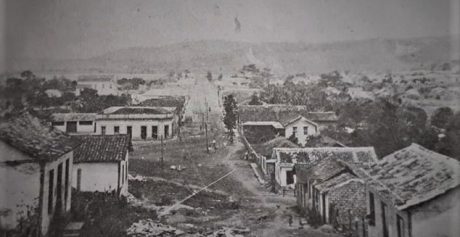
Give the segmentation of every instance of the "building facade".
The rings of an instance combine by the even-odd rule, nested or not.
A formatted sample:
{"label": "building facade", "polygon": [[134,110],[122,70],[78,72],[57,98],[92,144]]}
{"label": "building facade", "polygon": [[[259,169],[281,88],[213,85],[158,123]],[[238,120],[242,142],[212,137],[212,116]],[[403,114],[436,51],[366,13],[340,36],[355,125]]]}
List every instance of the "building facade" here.
{"label": "building facade", "polygon": [[100,135],[78,136],[82,143],[75,151],[72,187],[79,191],[86,192],[109,192],[119,195],[126,196],[128,191],[128,164],[130,144],[130,138],[126,135]]}
{"label": "building facade", "polygon": [[26,113],[16,117],[9,121],[0,123],[0,154],[0,172],[2,176],[0,183],[1,191],[9,195],[0,195],[0,233],[19,233],[24,231],[37,234],[46,235],[55,216],[64,216],[70,211],[71,203],[71,186],[73,163],[73,150],[79,144],[63,133],[42,124],[43,122]]}
{"label": "building facade", "polygon": [[103,113],[97,115],[96,124],[96,134],[101,135],[129,134],[132,140],[150,140],[169,139],[174,137],[174,112],[165,108],[157,107],[138,107],[133,106],[129,107],[112,107],[105,109]]}
{"label": "building facade", "polygon": [[57,129],[70,134],[91,134],[96,132],[96,113],[54,113],[52,116],[52,126]]}
{"label": "building facade", "polygon": [[87,88],[93,89],[97,91],[98,95],[118,95],[119,93],[118,88],[116,82],[112,76],[87,75],[88,76],[80,76],[77,81],[77,88],[76,95],[80,95],[81,91]]}
{"label": "building facade", "polygon": [[370,237],[400,237],[457,236],[460,231],[460,226],[455,222],[459,219],[460,207],[459,203],[460,197],[459,179],[460,175],[460,162],[454,159],[429,150],[417,144],[413,144],[408,147],[395,152],[385,157],[374,166],[364,169],[370,179],[366,186],[368,228]]}

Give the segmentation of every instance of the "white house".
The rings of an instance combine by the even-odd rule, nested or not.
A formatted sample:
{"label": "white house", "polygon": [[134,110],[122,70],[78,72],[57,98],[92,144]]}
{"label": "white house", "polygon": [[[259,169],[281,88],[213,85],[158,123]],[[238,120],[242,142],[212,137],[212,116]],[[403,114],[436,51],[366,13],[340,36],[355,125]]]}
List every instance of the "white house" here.
{"label": "white house", "polygon": [[156,107],[126,106],[128,107],[110,107],[104,110],[102,113],[97,115],[96,122],[96,134],[106,135],[119,134],[130,134],[132,140],[156,140],[162,138],[168,139],[173,137],[174,125],[174,108],[169,109],[158,107]]}
{"label": "white house", "polygon": [[81,145],[75,150],[74,159],[73,179],[72,186],[79,191],[90,192],[113,192],[119,195],[127,196],[128,188],[128,161],[129,155],[130,139],[128,135],[98,135],[76,136],[82,141]]}
{"label": "white house", "polygon": [[89,75],[85,76],[80,76],[77,81],[77,88],[76,95],[79,95],[81,91],[85,88],[90,88],[96,90],[99,95],[118,95],[119,93],[118,88],[113,76],[103,75]]}
{"label": "white house", "polygon": [[52,125],[53,127],[70,134],[90,134],[96,132],[96,113],[53,113],[52,116]]}
{"label": "white house", "polygon": [[71,203],[71,187],[73,159],[73,150],[79,144],[63,132],[44,125],[45,123],[27,113],[23,113],[8,120],[0,121],[0,188],[1,192],[0,199],[0,234],[8,236],[10,234],[18,234],[26,232],[45,235],[49,230],[51,221],[55,215],[64,215],[70,211]]}
{"label": "white house", "polygon": [[298,116],[298,117],[288,122],[284,125],[284,129],[285,131],[284,133],[286,138],[293,136],[297,139],[297,143],[303,146],[307,143],[307,138],[311,136],[315,136],[319,135],[319,125],[313,121],[309,120],[302,116]]}
{"label": "white house", "polygon": [[458,236],[460,229],[458,222],[460,214],[460,162],[454,159],[429,150],[417,144],[413,144],[383,158],[374,166],[364,169],[372,179],[366,184],[368,231],[368,237],[396,237],[411,236],[422,237],[445,236],[449,237]]}

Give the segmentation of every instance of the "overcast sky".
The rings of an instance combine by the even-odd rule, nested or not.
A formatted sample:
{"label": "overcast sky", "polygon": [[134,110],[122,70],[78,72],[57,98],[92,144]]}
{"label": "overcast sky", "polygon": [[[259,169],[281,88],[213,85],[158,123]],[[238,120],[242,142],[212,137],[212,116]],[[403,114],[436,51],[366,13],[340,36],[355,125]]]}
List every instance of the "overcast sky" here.
{"label": "overcast sky", "polygon": [[458,33],[459,0],[74,0],[0,0],[7,2],[3,4],[5,29],[1,31],[6,33],[3,38],[9,58],[83,58],[97,55],[113,50],[135,46],[156,46],[171,43],[194,40],[222,39],[236,41],[263,42],[297,41],[308,42],[326,42],[346,40],[374,38],[403,38],[425,36],[443,36]]}

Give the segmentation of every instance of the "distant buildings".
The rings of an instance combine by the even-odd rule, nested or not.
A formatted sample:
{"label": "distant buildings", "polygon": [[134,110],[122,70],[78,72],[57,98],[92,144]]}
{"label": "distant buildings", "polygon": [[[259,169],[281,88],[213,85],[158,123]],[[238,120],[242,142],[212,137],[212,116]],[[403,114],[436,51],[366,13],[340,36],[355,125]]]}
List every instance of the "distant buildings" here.
{"label": "distant buildings", "polygon": [[255,143],[264,142],[272,139],[278,135],[283,136],[287,138],[291,137],[295,137],[300,145],[306,145],[308,137],[319,135],[321,130],[336,125],[337,117],[334,112],[308,112],[304,106],[276,105],[243,105],[239,107],[239,123],[244,133],[250,142]]}
{"label": "distant buildings", "polygon": [[60,130],[70,134],[90,134],[96,132],[96,113],[53,113],[52,116],[52,126]]}
{"label": "distant buildings", "polygon": [[[0,233],[6,233],[20,231],[27,231],[44,235],[48,232],[51,221],[55,215],[65,215],[71,208],[71,188],[73,157],[73,150],[79,143],[62,132],[44,125],[43,121],[39,120],[26,113],[14,117],[0,122],[0,175],[0,187],[2,194],[0,198]],[[18,231],[18,225],[21,226]]]}
{"label": "distant buildings", "polygon": [[88,88],[96,90],[99,95],[118,95],[119,93],[116,82],[113,76],[87,75],[89,76],[80,76],[77,81],[77,88],[76,95],[78,96],[81,92],[83,89]]}
{"label": "distant buildings", "polygon": [[100,114],[97,115],[96,128],[96,134],[104,135],[123,134],[129,134],[133,140],[155,140],[163,138],[166,139],[172,138],[174,135],[175,108],[150,107],[132,106],[127,106],[125,107],[110,107],[106,109]]}
{"label": "distant buildings", "polygon": [[74,152],[74,163],[72,187],[79,191],[90,192],[111,192],[125,196],[128,191],[128,163],[130,143],[130,138],[126,135],[101,135],[75,136],[83,142]]}
{"label": "distant buildings", "polygon": [[367,187],[367,198],[369,237],[395,237],[412,236],[421,237],[444,236],[457,236],[460,231],[458,222],[460,215],[460,190],[459,186],[460,180],[460,162],[454,159],[429,150],[416,144],[408,146],[385,157],[372,166],[363,170],[370,178]]}

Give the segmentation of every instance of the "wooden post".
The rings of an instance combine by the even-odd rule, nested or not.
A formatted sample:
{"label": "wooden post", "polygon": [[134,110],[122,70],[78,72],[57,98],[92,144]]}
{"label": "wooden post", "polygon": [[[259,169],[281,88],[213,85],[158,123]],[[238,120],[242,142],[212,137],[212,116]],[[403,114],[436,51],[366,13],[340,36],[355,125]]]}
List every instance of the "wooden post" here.
{"label": "wooden post", "polygon": [[163,168],[164,162],[164,145],[163,140],[163,136],[164,135],[160,136],[161,146],[161,156],[160,158],[161,168]]}
{"label": "wooden post", "polygon": [[209,150],[208,138],[207,125],[207,121],[205,124],[205,129],[206,143],[206,149],[207,153],[211,152]]}

